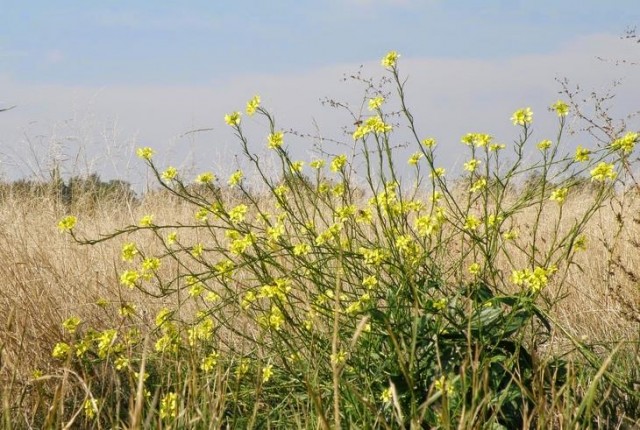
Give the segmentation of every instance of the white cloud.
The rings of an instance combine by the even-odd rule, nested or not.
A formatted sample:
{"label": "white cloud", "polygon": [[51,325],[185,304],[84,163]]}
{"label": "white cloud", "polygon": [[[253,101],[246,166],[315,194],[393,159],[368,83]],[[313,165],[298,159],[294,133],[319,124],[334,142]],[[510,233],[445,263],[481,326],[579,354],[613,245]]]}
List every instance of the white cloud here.
{"label": "white cloud", "polygon": [[[106,152],[104,138],[94,136],[104,132],[105,124],[117,124],[118,133],[106,132],[108,142],[120,142],[121,146],[111,149],[110,156],[117,156],[117,166],[109,169],[125,175],[131,162],[130,139],[137,138],[137,145],[148,145],[157,149],[160,160],[201,169],[209,168],[225,173],[233,169],[234,156],[240,149],[230,130],[223,122],[224,113],[243,109],[246,100],[259,92],[266,106],[272,110],[280,127],[286,130],[291,128],[315,134],[315,123],[324,137],[339,138],[341,126],[352,127],[353,121],[346,113],[320,106],[319,99],[328,96],[357,105],[362,101],[361,86],[340,82],[343,74],[357,71],[358,64],[342,64],[305,73],[278,76],[266,75],[249,75],[207,85],[193,86],[112,86],[100,88],[79,86],[29,85],[0,76],[0,87],[7,90],[3,97],[19,107],[8,113],[0,114],[0,144],[4,152],[28,158],[22,130],[29,127],[31,135],[55,136],[60,141],[64,134],[75,135],[76,139],[66,141],[71,152],[80,148],[82,139],[92,144],[88,154]],[[597,56],[624,58],[636,55],[637,46],[603,34],[570,41],[553,53],[521,56],[498,61],[401,57],[400,72],[408,76],[407,93],[421,136],[434,136],[441,141],[439,159],[445,166],[460,162],[460,135],[472,131],[490,132],[506,144],[516,138],[518,131],[509,121],[512,110],[530,105],[535,111],[535,139],[552,138],[555,119],[546,108],[558,98],[559,85],[553,79],[565,77],[587,89],[605,90],[615,78],[623,77],[624,84],[615,101],[615,111],[621,114],[636,110],[640,94],[640,75],[637,68],[614,67],[609,63],[596,60]],[[264,120],[244,117],[244,122],[256,150],[262,152],[268,127]],[[312,143],[288,136],[295,157],[307,158]],[[364,75],[383,73],[376,58],[364,67]],[[186,131],[212,127],[215,130],[184,135]],[[407,136],[400,131],[399,144]],[[329,145],[332,150],[346,150]]]}

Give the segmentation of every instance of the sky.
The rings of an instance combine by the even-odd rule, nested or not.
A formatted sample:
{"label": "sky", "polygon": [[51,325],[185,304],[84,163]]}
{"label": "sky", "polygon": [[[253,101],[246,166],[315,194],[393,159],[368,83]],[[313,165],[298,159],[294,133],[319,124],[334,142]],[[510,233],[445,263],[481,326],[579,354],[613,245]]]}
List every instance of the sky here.
{"label": "sky", "polygon": [[[453,166],[460,164],[460,135],[470,131],[489,132],[508,142],[518,137],[509,120],[512,110],[528,105],[534,109],[539,139],[552,134],[553,120],[546,108],[560,97],[558,79],[565,78],[585,91],[606,92],[615,80],[621,79],[613,110],[618,115],[640,110],[640,67],[629,64],[640,60],[640,44],[620,37],[640,23],[640,8],[635,0],[508,1],[504,0],[397,0],[149,1],[0,0],[0,109],[15,105],[15,109],[0,113],[0,174],[10,177],[46,175],[53,163],[60,163],[67,175],[96,172],[107,178],[123,177],[137,184],[145,180],[144,169],[133,155],[135,146],[150,146],[157,150],[159,162],[191,170],[213,170],[223,175],[234,169],[240,149],[222,118],[228,112],[241,109],[254,94],[260,94],[266,106],[273,111],[281,128],[325,137],[328,152],[341,151],[327,141],[344,138],[340,131],[354,122],[348,113],[321,105],[326,98],[342,101],[357,109],[363,98],[363,85],[342,78],[361,71],[363,77],[384,75],[379,59],[390,49],[401,53],[400,70],[407,80],[408,99],[423,133],[442,141],[442,163]],[[308,160],[318,139],[303,139],[287,136],[293,155]],[[256,151],[263,151],[267,124],[257,118],[246,122]]]}

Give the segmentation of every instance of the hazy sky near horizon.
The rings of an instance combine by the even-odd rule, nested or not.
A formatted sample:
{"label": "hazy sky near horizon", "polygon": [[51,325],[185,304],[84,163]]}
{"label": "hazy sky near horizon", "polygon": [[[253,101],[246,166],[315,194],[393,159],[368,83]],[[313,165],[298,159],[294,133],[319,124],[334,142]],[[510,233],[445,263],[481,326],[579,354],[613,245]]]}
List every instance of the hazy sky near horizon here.
{"label": "hazy sky near horizon", "polygon": [[[320,106],[323,96],[349,101],[356,107],[361,100],[361,86],[341,82],[343,75],[355,72],[364,64],[363,75],[381,75],[380,58],[391,48],[401,53],[401,71],[408,76],[409,98],[425,135],[433,135],[452,149],[443,155],[443,163],[456,164],[460,135],[468,131],[486,131],[511,141],[517,136],[508,120],[512,110],[530,104],[540,119],[540,138],[544,138],[546,107],[558,98],[558,78],[566,78],[586,89],[605,91],[616,78],[624,81],[614,107],[622,114],[640,109],[640,66],[614,65],[616,60],[640,61],[640,44],[619,37],[640,23],[638,0],[599,0],[534,1],[379,0],[181,1],[24,1],[0,0],[0,108],[17,105],[15,109],[0,114],[0,171],[8,175],[42,173],[51,157],[63,159],[68,171],[95,170],[108,176],[127,176],[137,163],[131,156],[134,146],[148,145],[158,149],[162,161],[195,169],[230,170],[238,148],[222,119],[225,112],[242,109],[247,99],[257,92],[275,112],[282,128],[334,136],[352,121],[348,115]],[[263,121],[246,122],[255,130],[257,151],[267,127]],[[309,158],[311,142],[295,142],[297,155]],[[204,128],[214,130],[184,135],[191,130]]]}

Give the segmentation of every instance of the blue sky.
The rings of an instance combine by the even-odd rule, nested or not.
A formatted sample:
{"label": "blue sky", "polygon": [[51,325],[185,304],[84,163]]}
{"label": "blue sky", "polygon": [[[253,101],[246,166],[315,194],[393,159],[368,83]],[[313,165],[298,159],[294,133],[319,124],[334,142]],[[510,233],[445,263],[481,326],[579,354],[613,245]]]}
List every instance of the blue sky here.
{"label": "blue sky", "polygon": [[620,34],[626,28],[640,22],[640,9],[636,0],[511,1],[407,0],[342,0],[210,1],[57,1],[41,0],[21,1],[1,0],[0,5],[2,31],[0,38],[0,59],[3,72],[30,82],[82,84],[141,83],[204,83],[254,71],[276,74],[347,62],[365,62],[390,49],[395,49],[410,57],[502,58],[520,54],[548,52],[563,41],[581,35],[600,33]]}
{"label": "blue sky", "polygon": [[[496,124],[522,103],[543,107],[554,101],[559,87],[553,78],[566,76],[581,84],[603,89],[613,78],[628,76],[627,98],[638,95],[638,69],[617,69],[596,60],[597,56],[616,58],[640,54],[638,46],[618,39],[625,30],[640,24],[640,10],[637,0],[504,1],[410,0],[145,1],[0,1],[0,107],[16,104],[18,108],[0,117],[0,154],[4,155],[3,171],[17,168],[25,175],[31,172],[18,166],[30,156],[21,152],[25,135],[38,136],[41,147],[34,152],[43,157],[57,156],[46,136],[80,135],[94,147],[106,128],[111,128],[116,148],[110,155],[125,160],[126,145],[151,144],[193,164],[193,152],[208,151],[209,158],[224,157],[227,151],[224,143],[228,134],[192,137],[187,143],[179,139],[186,131],[201,127],[224,128],[219,115],[233,108],[240,108],[255,91],[265,95],[288,125],[305,128],[315,121],[328,129],[346,124],[349,119],[339,120],[318,108],[320,97],[342,95],[357,100],[357,93],[340,85],[340,77],[363,64],[378,74],[379,57],[392,48],[402,53],[403,67],[417,91],[430,92],[432,103],[425,97],[415,97],[417,112],[441,118],[431,132],[449,139],[463,131],[452,108],[458,102],[460,112],[482,109],[481,115],[469,116],[469,127],[478,127],[481,120],[500,131],[509,124]],[[623,95],[622,110],[628,107]]]}

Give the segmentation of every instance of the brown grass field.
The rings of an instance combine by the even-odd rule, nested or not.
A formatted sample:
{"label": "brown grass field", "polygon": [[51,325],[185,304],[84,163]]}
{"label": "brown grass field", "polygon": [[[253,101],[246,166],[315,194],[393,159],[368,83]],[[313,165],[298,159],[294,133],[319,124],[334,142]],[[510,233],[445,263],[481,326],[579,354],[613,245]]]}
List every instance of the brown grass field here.
{"label": "brown grass field", "polygon": [[[58,231],[57,221],[68,212],[77,215],[81,234],[95,238],[136,222],[144,214],[153,213],[159,223],[193,219],[193,208],[182,201],[159,194],[151,194],[139,202],[115,198],[95,201],[81,196],[68,205],[64,204],[53,194],[36,197],[5,193],[0,204],[0,277],[0,383],[5,408],[14,408],[14,401],[20,398],[23,406],[31,404],[23,399],[31,394],[34,370],[55,378],[57,366],[51,356],[52,347],[62,336],[61,322],[74,314],[95,328],[110,327],[117,316],[117,304],[130,301],[137,305],[140,327],[153,328],[153,316],[165,303],[120,286],[118,274],[124,266],[120,258],[120,248],[126,237],[90,246],[79,246]],[[638,345],[640,314],[640,198],[636,192],[607,199],[586,230],[589,247],[578,257],[561,290],[550,285],[543,295],[550,301],[559,300],[552,317],[566,331],[556,331],[542,349],[557,353],[571,349],[570,337],[589,344],[604,357],[617,346],[626,351],[628,371],[638,376],[640,357]],[[564,207],[564,220],[570,227],[576,213],[580,213],[589,202],[590,192],[571,195]],[[516,221],[524,237],[535,220],[524,213]],[[552,229],[542,220],[539,240],[545,244]],[[105,301],[115,306],[97,305]],[[554,220],[550,212],[547,219]]]}

